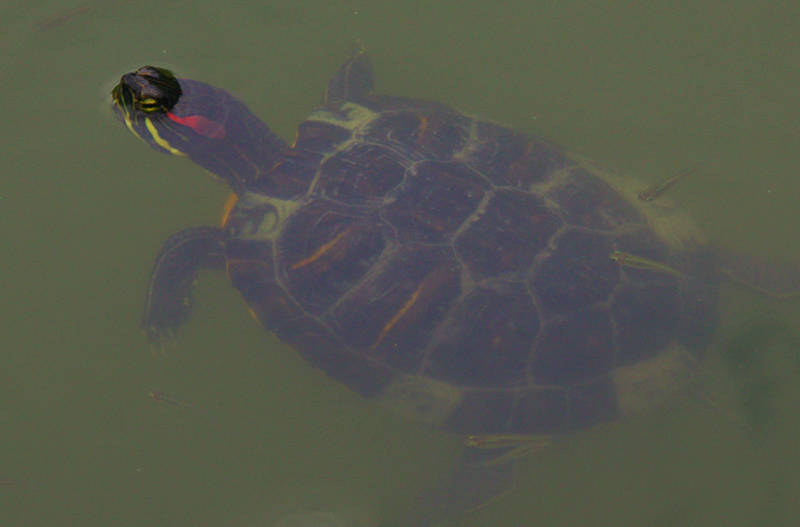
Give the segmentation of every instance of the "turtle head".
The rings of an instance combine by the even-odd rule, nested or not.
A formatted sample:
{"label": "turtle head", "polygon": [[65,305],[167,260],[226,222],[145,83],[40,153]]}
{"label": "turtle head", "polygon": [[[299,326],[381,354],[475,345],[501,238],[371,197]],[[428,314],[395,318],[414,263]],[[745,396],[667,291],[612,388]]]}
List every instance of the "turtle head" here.
{"label": "turtle head", "polygon": [[188,79],[179,79],[168,69],[152,66],[143,66],[135,71],[124,74],[111,92],[113,110],[132,133],[146,142],[153,148],[164,153],[188,157],[217,177],[225,181],[238,193],[248,187],[257,177],[275,164],[285,144],[239,100],[223,90],[201,82]]}
{"label": "turtle head", "polygon": [[167,69],[151,66],[144,66],[134,72],[123,74],[119,84],[111,91],[115,107],[119,111],[134,115],[161,114],[166,114],[175,106],[182,94],[181,87],[176,77]]}

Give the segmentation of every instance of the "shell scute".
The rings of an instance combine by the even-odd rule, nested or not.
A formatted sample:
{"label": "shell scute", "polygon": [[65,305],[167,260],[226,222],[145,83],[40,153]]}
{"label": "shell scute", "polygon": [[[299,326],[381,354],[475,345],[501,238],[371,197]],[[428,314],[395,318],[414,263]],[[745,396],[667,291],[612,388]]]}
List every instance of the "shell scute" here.
{"label": "shell scute", "polygon": [[462,385],[503,387],[518,384],[525,380],[526,368],[534,340],[539,330],[539,316],[531,298],[520,284],[506,284],[498,283],[491,287],[479,287],[466,294],[454,307],[450,316],[440,327],[426,359],[425,373]]}
{"label": "shell scute", "polygon": [[465,161],[482,173],[498,186],[511,186],[527,191],[532,184],[545,181],[556,171],[564,167],[574,164],[558,147],[540,139],[532,139],[526,135],[496,124],[485,122],[476,122],[474,136],[464,155]]}
{"label": "shell scute", "polygon": [[627,284],[616,292],[610,311],[618,328],[615,340],[617,346],[616,365],[626,365],[646,359],[664,349],[675,336],[679,320],[680,307],[677,282],[673,279],[665,279],[663,283],[649,283]]}
{"label": "shell scute", "polygon": [[620,279],[618,264],[608,256],[614,251],[613,240],[599,234],[576,231],[563,233],[555,242],[555,248],[537,267],[529,283],[532,290],[536,292],[540,305],[549,313],[564,314],[598,302],[607,299]]}
{"label": "shell scute", "polygon": [[568,223],[584,227],[607,230],[612,230],[625,224],[632,223],[642,224],[645,220],[641,214],[613,188],[603,181],[583,168],[573,168],[563,180],[548,193],[549,197],[559,204]]}
{"label": "shell scute", "polygon": [[578,311],[563,317],[551,320],[543,328],[531,366],[531,375],[536,382],[563,385],[567,385],[585,381],[609,372],[614,365],[615,351],[613,343],[611,320],[606,310],[596,308]]}
{"label": "shell scute", "polygon": [[522,390],[519,396],[518,401],[513,411],[512,422],[512,430],[522,433],[529,433],[533,434],[558,432],[567,429],[568,423],[568,393],[566,389],[549,387],[535,387]]}
{"label": "shell scute", "polygon": [[409,177],[390,202],[382,208],[382,216],[395,227],[401,240],[433,243],[446,241],[476,209],[488,188],[488,184],[463,164],[442,162],[424,162],[415,166],[413,177]]}
{"label": "shell scute", "polygon": [[472,274],[478,277],[496,276],[505,273],[522,273],[530,268],[536,255],[546,246],[550,238],[563,223],[558,214],[547,206],[542,199],[532,194],[510,190],[498,190],[491,197],[481,215],[458,235],[454,246]]}
{"label": "shell scute", "polygon": [[276,334],[284,341],[288,343],[304,357],[327,374],[345,383],[352,389],[366,397],[374,396],[396,377],[396,373],[384,364],[376,361],[365,360],[363,356],[351,352],[336,333],[321,323],[317,317],[304,316],[289,321],[276,330]]}
{"label": "shell scute", "polygon": [[454,409],[445,426],[450,429],[457,430],[472,430],[474,434],[507,432],[510,427],[510,417],[513,411],[516,397],[513,391],[497,389],[499,390],[465,390],[458,406]]}
{"label": "shell scute", "polygon": [[414,111],[386,112],[378,116],[363,133],[364,141],[390,145],[414,159],[426,159],[449,160],[457,152],[464,148],[469,138],[470,119],[460,114],[440,109],[425,109]]}
{"label": "shell scute", "polygon": [[296,149],[286,151],[281,159],[253,184],[253,189],[260,193],[282,199],[297,199],[306,192],[314,178],[318,170],[320,162],[323,156],[319,153]]}
{"label": "shell scute", "polygon": [[578,429],[596,424],[613,420],[619,417],[620,413],[618,401],[618,393],[616,385],[610,376],[604,376],[590,382],[573,386],[569,391],[569,428]]}
{"label": "shell scute", "polygon": [[279,282],[276,275],[273,262],[272,242],[267,240],[250,240],[234,238],[226,245],[227,261],[227,272],[233,284],[240,292],[248,304],[254,316],[267,327],[274,328],[291,319],[302,315],[303,311]]}
{"label": "shell scute", "polygon": [[308,120],[301,123],[298,128],[296,137],[293,148],[321,154],[328,152],[351,137],[352,132],[349,130],[336,124],[322,121]]}
{"label": "shell scute", "polygon": [[460,293],[460,267],[451,251],[447,249],[433,246],[401,246],[368,276],[346,294],[328,316],[348,345],[360,350],[367,356],[379,359],[406,372],[415,372],[420,368],[424,350],[435,328],[441,321],[454,300]]}
{"label": "shell scute", "polygon": [[[385,227],[375,214],[367,214],[360,210],[325,200],[316,200],[303,207],[289,218],[278,242],[278,259],[281,276],[296,299],[309,312],[320,314],[335,302],[372,268],[388,244],[384,236]],[[336,276],[336,280],[331,280],[330,276]]]}
{"label": "shell scute", "polygon": [[352,204],[362,204],[382,200],[387,193],[402,182],[407,168],[398,160],[398,156],[392,151],[384,146],[366,143],[358,143],[337,153],[323,163],[321,167],[321,175],[315,189],[317,195],[325,196]]}

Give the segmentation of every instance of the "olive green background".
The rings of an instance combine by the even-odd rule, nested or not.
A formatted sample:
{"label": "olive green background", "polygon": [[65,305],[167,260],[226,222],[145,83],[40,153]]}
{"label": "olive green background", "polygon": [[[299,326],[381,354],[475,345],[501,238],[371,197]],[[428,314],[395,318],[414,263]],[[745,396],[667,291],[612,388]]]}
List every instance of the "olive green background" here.
{"label": "olive green background", "polygon": [[[190,163],[152,152],[115,121],[108,108],[110,89],[122,73],[150,62],[229,89],[286,139],[319,99],[326,82],[356,38],[372,52],[379,91],[436,99],[547,137],[612,169],[653,182],[693,166],[697,172],[669,194],[720,244],[769,256],[800,259],[800,133],[798,2],[711,1],[645,2],[536,1],[276,2],[35,1],[5,0],[0,8],[0,354],[0,526],[273,526],[285,515],[305,510],[333,510],[352,526],[402,525],[403,511],[453,464],[459,440],[396,418],[327,379],[254,323],[224,276],[202,274],[193,319],[166,350],[149,350],[137,327],[149,268],[162,240],[181,227],[216,223],[228,191]],[[800,359],[791,339],[754,338],[740,329],[750,320],[799,332],[800,303],[769,301],[730,286],[723,291],[721,342],[704,368],[706,396],[688,396],[669,409],[573,435],[521,463],[516,489],[506,498],[450,525],[760,526],[793,524],[798,514]],[[151,400],[151,389],[195,406],[184,408]],[[748,355],[745,361],[727,352],[738,345]]]}

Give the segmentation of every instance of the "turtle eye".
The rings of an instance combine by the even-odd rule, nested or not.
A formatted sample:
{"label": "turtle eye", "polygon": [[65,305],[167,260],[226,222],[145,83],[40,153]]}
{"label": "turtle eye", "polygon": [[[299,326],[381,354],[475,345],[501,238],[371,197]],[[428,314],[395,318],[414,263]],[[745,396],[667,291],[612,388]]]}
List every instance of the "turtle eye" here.
{"label": "turtle eye", "polygon": [[139,106],[140,110],[146,112],[153,112],[161,110],[162,106],[157,99],[149,97],[139,100]]}

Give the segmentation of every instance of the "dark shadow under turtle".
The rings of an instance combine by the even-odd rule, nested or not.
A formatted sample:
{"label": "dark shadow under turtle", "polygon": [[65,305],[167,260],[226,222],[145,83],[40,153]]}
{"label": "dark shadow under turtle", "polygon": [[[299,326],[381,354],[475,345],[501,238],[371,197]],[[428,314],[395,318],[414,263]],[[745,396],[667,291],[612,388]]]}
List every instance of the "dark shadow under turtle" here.
{"label": "dark shadow under turtle", "polygon": [[151,342],[173,333],[190,316],[192,284],[201,268],[226,270],[256,319],[316,366],[355,391],[465,438],[463,458],[449,482],[422,503],[412,524],[424,526],[483,503],[509,487],[514,454],[546,445],[546,438],[651,408],[686,386],[715,330],[719,279],[724,273],[771,295],[788,296],[799,292],[796,266],[780,270],[712,248],[684,214],[645,202],[642,184],[607,173],[549,143],[431,102],[374,94],[371,64],[359,48],[331,79],[321,106],[300,124],[294,144],[286,145],[241,103],[223,90],[149,66],[124,76],[113,92],[116,111],[129,129],[159,151],[186,156],[229,184],[235,193],[221,226],[190,228],[169,237],[155,261],[142,325]]}

